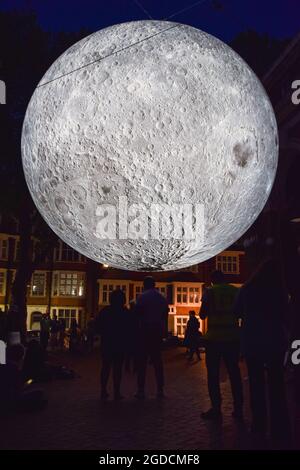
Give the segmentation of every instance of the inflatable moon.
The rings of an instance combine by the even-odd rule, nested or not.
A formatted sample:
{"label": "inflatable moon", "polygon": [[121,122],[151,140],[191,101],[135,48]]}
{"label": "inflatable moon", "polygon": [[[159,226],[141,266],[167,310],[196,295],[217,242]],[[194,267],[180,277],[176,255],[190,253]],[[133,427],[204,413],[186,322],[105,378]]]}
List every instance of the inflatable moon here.
{"label": "inflatable moon", "polygon": [[267,201],[275,177],[278,155],[277,125],[270,102],[260,82],[248,66],[233,50],[216,38],[190,26],[165,21],[138,21],[113,26],[96,32],[69,48],[49,69],[37,87],[28,107],[23,127],[22,156],[26,180],[34,201],[45,220],[61,239],[78,251],[95,260],[118,268],[143,271],[179,269],[204,261],[225,249],[242,236],[257,217]]}

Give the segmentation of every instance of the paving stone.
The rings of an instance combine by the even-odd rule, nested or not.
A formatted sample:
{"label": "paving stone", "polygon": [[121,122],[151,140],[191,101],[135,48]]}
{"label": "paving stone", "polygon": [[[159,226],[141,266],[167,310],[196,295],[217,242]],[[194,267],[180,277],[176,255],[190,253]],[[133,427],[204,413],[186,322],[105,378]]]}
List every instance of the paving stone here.
{"label": "paving stone", "polygon": [[[126,399],[116,403],[110,400],[104,403],[100,401],[99,379],[100,359],[97,351],[88,356],[71,356],[67,353],[58,354],[58,360],[75,370],[80,377],[73,380],[56,381],[43,385],[49,400],[49,406],[40,413],[16,415],[6,419],[2,426],[6,433],[1,438],[1,449],[66,449],[131,450],[136,449],[151,450],[228,449],[248,449],[253,447],[247,428],[250,424],[247,373],[243,363],[242,370],[246,404],[245,409],[246,427],[238,426],[231,417],[232,405],[231,392],[228,377],[223,374],[222,392],[223,396],[223,411],[224,415],[222,423],[214,423],[206,422],[201,419],[201,412],[209,408],[210,404],[207,392],[205,361],[189,363],[184,354],[184,349],[178,348],[164,351],[166,379],[166,399],[158,401],[155,397],[155,384],[153,370],[149,366],[147,378],[147,400],[137,402],[133,397],[136,390],[136,380],[134,375],[124,373],[123,388],[122,392]],[[300,444],[295,438],[299,449]]]}

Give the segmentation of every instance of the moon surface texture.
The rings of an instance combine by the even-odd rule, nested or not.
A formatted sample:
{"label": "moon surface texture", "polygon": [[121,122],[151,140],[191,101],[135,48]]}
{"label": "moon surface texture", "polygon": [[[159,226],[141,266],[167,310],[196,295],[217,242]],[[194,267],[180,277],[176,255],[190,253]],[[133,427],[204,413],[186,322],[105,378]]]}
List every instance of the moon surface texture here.
{"label": "moon surface texture", "polygon": [[[69,245],[88,257],[116,268],[147,271],[160,271],[184,268],[201,262],[217,254],[239,239],[259,215],[269,196],[276,172],[278,156],[278,140],[276,120],[269,100],[260,82],[250,68],[231,48],[211,35],[189,26],[165,21],[138,21],[115,25],[92,34],[72,46],[54,62],[37,86],[28,107],[23,127],[22,144],[22,159],[27,184],[36,205],[44,218],[57,235]],[[176,208],[178,204],[193,207],[200,205],[204,209],[203,238],[165,237],[138,236],[140,216],[149,223],[173,224],[172,219],[159,219],[161,213],[149,211],[152,204]],[[106,204],[118,208],[120,195],[127,200],[129,236],[118,236],[121,213],[116,209],[116,237],[99,235],[97,228],[110,212],[101,210]],[[147,208],[146,215],[133,210],[135,203]],[[196,227],[196,217],[193,211],[192,228]],[[104,228],[111,234],[111,226]],[[134,225],[137,231],[133,237]]]}

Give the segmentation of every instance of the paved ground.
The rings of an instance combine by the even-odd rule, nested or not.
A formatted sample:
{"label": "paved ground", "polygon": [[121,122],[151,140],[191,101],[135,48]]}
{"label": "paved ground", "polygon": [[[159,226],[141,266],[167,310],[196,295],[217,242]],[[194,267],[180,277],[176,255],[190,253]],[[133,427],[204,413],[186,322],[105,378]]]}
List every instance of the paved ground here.
{"label": "paved ground", "polygon": [[[49,406],[40,413],[17,415],[5,420],[1,427],[5,430],[5,435],[1,437],[1,449],[95,449],[102,450],[165,449],[174,450],[203,449],[246,449],[253,448],[247,429],[249,422],[249,411],[246,405],[246,426],[237,426],[231,416],[231,400],[229,383],[224,372],[222,387],[224,399],[223,408],[224,416],[222,424],[205,423],[201,418],[200,413],[209,407],[204,360],[189,364],[185,357],[183,347],[165,351],[166,373],[166,399],[159,401],[155,398],[155,388],[151,367],[148,374],[148,399],[143,402],[136,401],[133,397],[135,390],[135,378],[131,375],[125,375],[124,379],[123,394],[127,397],[124,401],[116,403],[112,401],[102,403],[99,399],[99,373],[100,363],[97,352],[85,357],[72,357],[66,353],[61,356],[60,360],[78,372],[79,377],[69,381],[57,381],[49,383],[44,386],[49,399]],[[248,403],[248,384],[244,366],[243,372],[246,403]]]}

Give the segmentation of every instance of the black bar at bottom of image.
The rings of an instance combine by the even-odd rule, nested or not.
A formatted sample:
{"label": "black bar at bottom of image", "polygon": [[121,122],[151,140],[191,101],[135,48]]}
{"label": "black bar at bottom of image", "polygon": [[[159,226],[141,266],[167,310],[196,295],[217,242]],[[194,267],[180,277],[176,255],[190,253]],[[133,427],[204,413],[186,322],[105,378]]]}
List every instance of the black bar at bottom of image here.
{"label": "black bar at bottom of image", "polygon": [[174,451],[161,450],[157,451],[127,450],[121,451],[95,450],[1,450],[1,456],[4,461],[10,462],[10,465],[19,463],[23,465],[29,464],[31,468],[36,466],[40,468],[43,462],[48,465],[63,464],[76,467],[87,466],[100,467],[107,467],[125,469],[133,469],[145,466],[169,465],[174,467],[178,465],[184,465],[192,468],[198,465],[211,465],[216,464],[224,466],[227,464],[238,464],[247,467],[258,464],[287,465],[287,463],[300,462],[300,451],[287,451],[283,450],[267,451],[217,450],[186,450]]}

